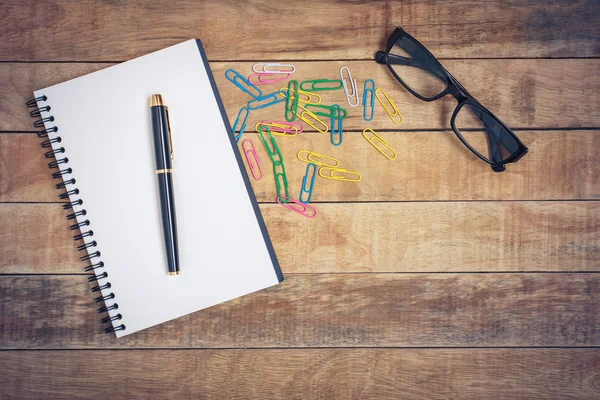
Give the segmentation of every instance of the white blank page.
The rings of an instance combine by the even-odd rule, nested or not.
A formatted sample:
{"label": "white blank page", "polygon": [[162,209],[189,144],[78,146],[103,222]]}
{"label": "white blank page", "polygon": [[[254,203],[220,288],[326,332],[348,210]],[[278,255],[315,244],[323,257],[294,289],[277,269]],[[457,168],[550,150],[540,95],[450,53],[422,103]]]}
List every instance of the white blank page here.
{"label": "white blank page", "polygon": [[[49,137],[61,136],[63,142],[54,144],[54,149],[64,147],[66,152],[56,158],[68,157],[71,169],[80,193],[70,200],[82,199],[85,203],[74,210],[86,209],[87,215],[79,218],[79,222],[88,219],[94,235],[86,242],[97,241],[98,246],[88,251],[101,251],[101,257],[92,260],[106,265],[96,273],[108,272],[108,277],[99,283],[111,282],[111,288],[103,291],[103,295],[116,294],[116,299],[107,301],[107,305],[118,303],[118,309],[109,312],[111,316],[122,314],[123,320],[113,322],[114,326],[125,325],[127,329],[116,333],[120,337],[181,316],[276,284],[283,279],[238,153],[234,149],[204,62],[199,43],[190,40],[163,50],[69,81],[35,92],[36,97],[46,95],[47,102],[39,102],[39,106],[50,105],[55,120],[46,124],[46,129],[56,125],[60,129]],[[170,113],[174,153],[173,168],[174,190],[178,228],[181,275],[168,276],[160,215],[150,113],[150,98],[155,93],[162,94]]]}

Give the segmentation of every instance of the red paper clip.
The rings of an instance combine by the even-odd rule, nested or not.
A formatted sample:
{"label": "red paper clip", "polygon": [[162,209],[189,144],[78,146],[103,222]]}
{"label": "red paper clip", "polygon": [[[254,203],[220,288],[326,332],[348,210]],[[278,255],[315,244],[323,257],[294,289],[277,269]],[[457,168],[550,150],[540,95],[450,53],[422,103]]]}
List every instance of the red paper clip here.
{"label": "red paper clip", "polygon": [[[254,179],[258,181],[262,179],[263,175],[262,168],[261,170],[260,160],[257,153],[253,143],[250,139],[247,139],[242,142],[242,148],[244,151],[245,156],[252,175]],[[259,176],[256,175],[258,170]],[[246,144],[249,143],[249,146]]]}
{"label": "red paper clip", "polygon": [[256,85],[273,83],[285,80],[289,78],[290,74],[288,73],[255,73],[248,76],[248,81],[253,84]]}
{"label": "red paper clip", "polygon": [[308,218],[314,218],[317,214],[317,210],[313,207],[307,204],[304,204],[293,198],[288,201],[288,203],[282,203],[279,197],[277,197],[277,202],[284,207],[289,209],[304,216]]}

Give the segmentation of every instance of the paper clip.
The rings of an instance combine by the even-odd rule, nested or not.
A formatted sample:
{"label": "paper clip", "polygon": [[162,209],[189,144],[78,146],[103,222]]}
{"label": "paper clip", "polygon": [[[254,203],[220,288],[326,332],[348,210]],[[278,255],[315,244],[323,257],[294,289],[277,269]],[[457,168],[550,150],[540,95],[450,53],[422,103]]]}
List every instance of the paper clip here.
{"label": "paper clip", "polygon": [[[286,99],[281,99],[278,95],[278,91],[277,91],[254,99],[248,102],[247,106],[249,110],[262,109],[284,101]],[[270,100],[268,99],[273,99],[266,103],[265,100]]]}
{"label": "paper clip", "polygon": [[[242,148],[246,157],[246,159],[252,175],[254,179],[258,181],[262,179],[263,175],[259,158],[253,143],[251,139],[245,139],[242,143]],[[260,174],[257,176],[257,172]],[[249,146],[246,145],[249,144]]]}
{"label": "paper clip", "polygon": [[[276,142],[270,131],[270,129],[266,126],[262,126],[259,131],[260,136],[263,143],[271,160],[274,165],[278,165],[282,164],[283,160],[281,156],[280,151]],[[271,145],[268,143],[264,136],[264,131],[268,134]]]}
{"label": "paper clip", "polygon": [[257,87],[251,83],[243,76],[238,72],[232,69],[228,69],[225,73],[226,78],[240,89],[255,98],[258,98],[262,96],[262,91]]}
{"label": "paper clip", "polygon": [[[318,79],[316,80],[310,80],[304,81],[300,83],[300,89],[306,91],[312,91],[310,92],[316,91],[337,90],[343,88],[343,84],[341,80]],[[310,88],[304,88],[309,84]]]}
{"label": "paper clip", "polygon": [[[340,76],[342,81],[343,87],[348,104],[351,107],[356,107],[359,103],[359,96],[357,88],[357,84],[356,79],[353,79],[349,69],[345,66],[340,69]],[[352,89],[352,93],[349,93],[348,88],[348,84],[343,74],[344,69],[347,73],[348,79],[351,83]],[[355,104],[352,104],[351,99],[355,98],[356,100]]]}
{"label": "paper clip", "polygon": [[[273,83],[285,80],[289,78],[290,74],[288,73],[256,73],[252,74],[247,78],[250,83],[256,85],[266,84]],[[276,77],[279,75],[285,75],[283,76]],[[271,78],[269,79],[263,79],[265,78]]]}
{"label": "paper clip", "polygon": [[[330,117],[335,116],[335,118],[344,119],[346,118],[348,114],[347,110],[340,107],[336,105],[336,107],[327,105],[307,103],[303,107],[314,114],[319,116]],[[314,110],[309,110],[309,108],[314,108],[319,109],[326,110],[329,112],[318,111]]]}
{"label": "paper clip", "polygon": [[[232,128],[232,132],[237,144],[240,139],[245,131],[247,122],[250,114],[250,110],[246,107],[242,107],[239,112],[237,116],[234,124]],[[240,129],[239,134],[236,135],[236,130],[245,111],[245,115],[243,118],[242,125]]]}
{"label": "paper clip", "polygon": [[[363,101],[362,100],[363,108],[363,119],[368,122],[369,122],[373,119],[374,115],[375,107],[374,109],[375,101],[375,82],[371,79],[369,79],[364,82],[364,86]],[[367,111],[369,107],[370,105],[370,117],[367,117],[368,112]],[[370,83],[372,87],[368,87],[368,83]],[[369,102],[366,98],[370,98]]]}
{"label": "paper clip", "polygon": [[[253,65],[252,70],[256,73],[274,73],[291,74],[295,72],[296,70],[295,66],[291,64],[273,63],[257,63]],[[279,67],[279,69],[272,69],[272,67]]]}
{"label": "paper clip", "polygon": [[[383,107],[386,112],[392,121],[397,125],[402,124],[403,118],[392,99],[381,88],[377,88],[375,92],[377,99]],[[385,97],[393,110],[393,113],[379,96],[380,91]],[[399,116],[399,120],[394,119],[395,116]]]}
{"label": "paper clip", "polygon": [[[335,168],[339,166],[340,162],[336,158],[314,152],[306,150],[301,150],[297,153],[297,157],[301,162],[313,163],[319,166],[330,167]],[[302,158],[301,154],[307,153],[306,158]],[[326,160],[330,160],[336,163],[335,164],[331,164]],[[313,157],[317,159],[313,159]]]}
{"label": "paper clip", "polygon": [[[330,134],[331,142],[334,146],[338,146],[342,144],[343,136],[343,118],[340,118],[332,113],[331,118],[331,132]],[[332,106],[336,109],[341,110],[341,109],[336,103]],[[335,126],[337,121],[337,127]]]}
{"label": "paper clip", "polygon": [[298,91],[298,82],[295,80],[291,80],[288,84],[286,95],[285,114],[285,119],[290,122],[295,122],[298,105],[299,100]]}
{"label": "paper clip", "polygon": [[[309,163],[306,168],[306,172],[303,178],[302,185],[299,197],[299,201],[307,205],[311,200],[313,192],[315,179],[317,175],[317,165],[314,163]],[[303,195],[308,193],[308,199],[303,200]],[[307,182],[310,178],[310,183],[307,189]]]}
{"label": "paper clip", "polygon": [[290,123],[285,121],[275,121],[268,120],[264,121],[255,123],[255,129],[257,133],[262,126],[267,126],[270,130],[273,135],[280,136],[294,136],[299,133],[303,132],[303,125],[297,122]]}
{"label": "paper clip", "polygon": [[[299,102],[305,104],[309,103],[314,104],[321,104],[322,100],[321,96],[314,92],[308,92],[298,89],[297,93],[299,94]],[[285,97],[287,96],[288,88],[280,88],[280,96]],[[296,96],[291,96],[292,100]]]}
{"label": "paper clip", "polygon": [[[296,115],[302,120],[319,132],[323,134],[327,133],[329,128],[327,124],[320,119],[313,113],[301,105],[298,105],[298,109],[299,107],[303,111]],[[325,128],[323,129],[318,128],[315,124],[315,121],[319,123]],[[308,118],[312,118],[312,120]]]}
{"label": "paper clip", "polygon": [[[342,168],[322,167],[319,170],[319,176],[328,179],[343,181],[354,182],[359,182],[362,178],[360,173],[354,171],[350,171]],[[334,175],[334,172],[339,173],[343,175]],[[349,174],[351,177],[344,176],[343,174]],[[324,173],[325,170],[330,172],[327,174]]]}
{"label": "paper clip", "polygon": [[[283,158],[276,141],[270,131],[269,127],[265,126],[261,126],[259,133],[264,145],[273,164],[273,169],[277,192],[277,197],[282,199],[283,203],[287,203],[290,198],[289,189]],[[264,132],[268,133],[270,144],[268,143],[264,136]],[[283,189],[284,193],[281,193]]]}
{"label": "paper clip", "polygon": [[[383,138],[372,129],[370,128],[365,128],[362,134],[365,139],[383,155],[390,160],[395,160],[397,155],[396,153]],[[388,155],[385,151],[376,144],[375,141],[379,142],[387,149],[392,153],[392,156]],[[369,138],[366,134],[370,131],[374,135]]]}
{"label": "paper clip", "polygon": [[307,204],[301,203],[294,199],[291,199],[286,202],[281,202],[284,200],[279,198],[278,196],[277,200],[278,204],[279,204],[289,209],[306,217],[310,218],[314,218],[317,214],[317,212],[315,208]]}
{"label": "paper clip", "polygon": [[[277,194],[278,203],[284,205],[280,202],[287,204],[290,198],[287,178],[284,167],[283,163],[278,165],[274,165],[274,172],[276,184]],[[278,168],[282,170],[278,172]],[[278,200],[281,199],[281,202]]]}

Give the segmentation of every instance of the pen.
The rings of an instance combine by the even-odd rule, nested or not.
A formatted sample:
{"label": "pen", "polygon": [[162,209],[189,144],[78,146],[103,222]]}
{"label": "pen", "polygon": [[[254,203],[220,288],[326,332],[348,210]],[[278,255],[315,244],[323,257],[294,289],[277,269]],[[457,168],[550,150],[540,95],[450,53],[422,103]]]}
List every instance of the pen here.
{"label": "pen", "polygon": [[171,133],[168,109],[163,100],[162,95],[158,94],[153,94],[151,100],[151,107],[153,138],[155,151],[156,167],[156,172],[158,183],[163,231],[169,275],[176,275],[180,274],[178,243],[173,186],[173,170],[172,166],[173,154],[173,145]]}

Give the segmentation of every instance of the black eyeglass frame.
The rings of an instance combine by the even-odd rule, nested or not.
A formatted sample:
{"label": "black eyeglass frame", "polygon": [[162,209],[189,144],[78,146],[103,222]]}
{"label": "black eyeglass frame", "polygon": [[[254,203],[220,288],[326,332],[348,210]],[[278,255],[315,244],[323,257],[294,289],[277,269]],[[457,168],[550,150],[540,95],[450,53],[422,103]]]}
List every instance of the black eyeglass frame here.
{"label": "black eyeglass frame", "polygon": [[[416,97],[424,101],[429,102],[439,99],[449,94],[453,96],[458,102],[450,121],[451,126],[454,132],[464,145],[479,158],[492,166],[492,169],[497,172],[501,172],[506,169],[505,164],[516,162],[524,156],[528,151],[527,147],[523,144],[515,133],[496,116],[473,97],[456,78],[454,78],[429,50],[413,37],[401,28],[397,27],[387,41],[386,52],[378,51],[376,55],[376,62],[380,64],[385,64],[396,79],[412,94]],[[468,142],[460,133],[456,126],[455,122],[457,115],[461,108],[470,103],[476,107],[471,110],[479,108],[490,116],[514,138],[518,145],[518,149],[504,160],[498,161],[493,161],[484,156],[471,146]],[[441,79],[445,80],[447,85],[445,90],[438,94],[432,97],[425,97],[416,92],[406,83],[401,79],[393,68],[391,64],[410,65],[424,69]],[[408,38],[427,55],[428,55],[437,66],[443,75],[441,77],[439,72],[426,67],[415,60],[392,54],[390,52],[398,40],[404,37]],[[493,140],[488,140],[492,154],[499,154],[495,147],[496,145]]]}

